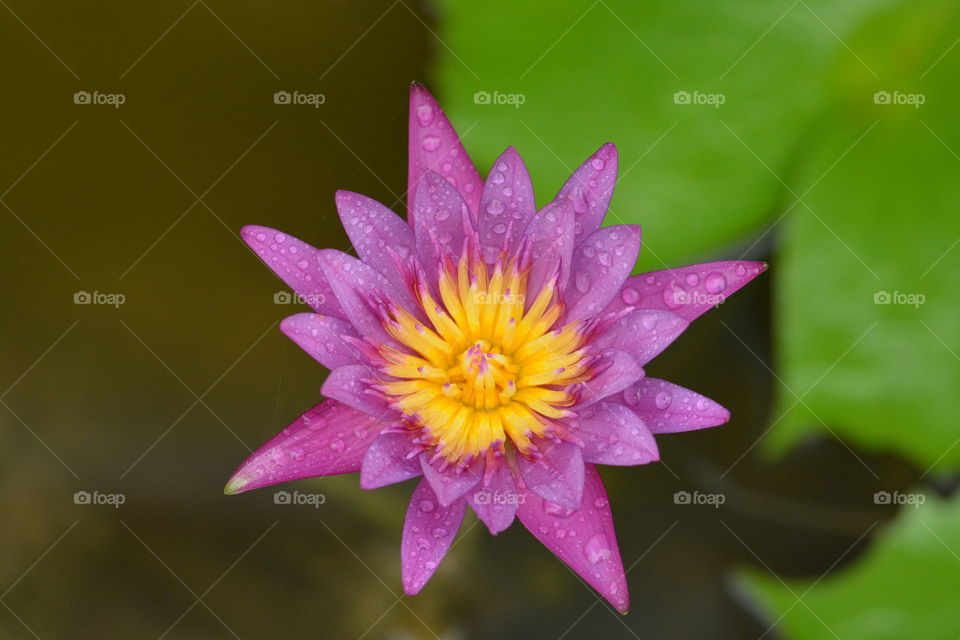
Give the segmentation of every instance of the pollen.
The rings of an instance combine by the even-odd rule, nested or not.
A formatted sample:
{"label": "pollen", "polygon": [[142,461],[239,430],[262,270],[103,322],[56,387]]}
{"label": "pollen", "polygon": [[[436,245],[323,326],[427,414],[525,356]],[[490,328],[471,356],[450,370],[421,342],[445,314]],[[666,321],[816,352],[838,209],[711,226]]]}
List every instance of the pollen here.
{"label": "pollen", "polygon": [[444,464],[468,465],[479,456],[501,457],[510,443],[520,454],[537,457],[536,438],[564,437],[564,421],[575,416],[570,408],[576,401],[579,386],[593,375],[591,365],[595,360],[586,346],[588,327],[584,321],[558,326],[563,314],[557,276],[551,277],[531,300],[527,288],[530,271],[529,251],[510,258],[504,251],[490,266],[473,250],[465,249],[457,263],[445,256],[439,261],[437,288],[431,289],[420,276],[411,285],[428,324],[394,304],[380,310],[385,329],[404,349],[379,344],[376,350],[382,376],[375,387],[404,418],[406,428],[419,431],[419,443]]}

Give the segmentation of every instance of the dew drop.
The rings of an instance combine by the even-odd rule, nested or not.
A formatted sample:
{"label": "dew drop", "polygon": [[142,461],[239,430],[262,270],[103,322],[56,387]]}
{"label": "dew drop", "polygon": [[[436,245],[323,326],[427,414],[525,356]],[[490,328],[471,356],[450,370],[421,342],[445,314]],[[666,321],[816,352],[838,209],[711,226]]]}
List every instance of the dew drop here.
{"label": "dew drop", "polygon": [[695,272],[687,274],[685,279],[687,284],[692,287],[698,285],[700,280],[699,276]]}
{"label": "dew drop", "polygon": [[439,138],[435,136],[425,136],[422,141],[422,148],[426,151],[434,151],[439,147],[441,142]]}
{"label": "dew drop", "polygon": [[504,204],[499,200],[494,199],[487,205],[486,209],[487,213],[493,216],[497,216],[501,214],[505,209]]}
{"label": "dew drop", "polygon": [[705,283],[706,290],[711,294],[717,294],[721,292],[726,288],[727,284],[726,278],[720,272],[712,272],[707,277]]}
{"label": "dew drop", "polygon": [[624,303],[628,305],[634,305],[639,301],[640,297],[639,293],[634,289],[629,287],[624,289],[621,293],[621,297]]}
{"label": "dew drop", "polygon": [[672,402],[672,398],[671,394],[665,391],[662,391],[656,394],[655,403],[658,409],[662,410],[666,410],[670,406]]}
{"label": "dew drop", "polygon": [[594,169],[599,171],[605,167],[605,163],[603,159],[598,157],[596,157],[591,160],[591,164]]}
{"label": "dew drop", "polygon": [[584,553],[591,564],[597,564],[610,558],[612,554],[609,543],[603,534],[596,534],[590,538],[584,547]]}
{"label": "dew drop", "polygon": [[417,118],[421,126],[426,126],[430,125],[434,118],[434,111],[431,105],[419,105],[416,111]]}
{"label": "dew drop", "polygon": [[424,499],[420,501],[419,506],[418,504],[420,510],[426,513],[432,512],[435,507],[434,503],[429,500]]}

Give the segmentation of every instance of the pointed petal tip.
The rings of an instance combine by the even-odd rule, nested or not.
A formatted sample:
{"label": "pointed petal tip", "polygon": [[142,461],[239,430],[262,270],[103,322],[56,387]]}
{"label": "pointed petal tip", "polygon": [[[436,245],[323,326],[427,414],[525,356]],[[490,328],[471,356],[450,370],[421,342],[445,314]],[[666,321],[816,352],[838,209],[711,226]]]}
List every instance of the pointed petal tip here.
{"label": "pointed petal tip", "polygon": [[245,487],[250,484],[249,478],[242,475],[238,472],[233,475],[225,486],[223,491],[225,495],[234,495],[245,492]]}

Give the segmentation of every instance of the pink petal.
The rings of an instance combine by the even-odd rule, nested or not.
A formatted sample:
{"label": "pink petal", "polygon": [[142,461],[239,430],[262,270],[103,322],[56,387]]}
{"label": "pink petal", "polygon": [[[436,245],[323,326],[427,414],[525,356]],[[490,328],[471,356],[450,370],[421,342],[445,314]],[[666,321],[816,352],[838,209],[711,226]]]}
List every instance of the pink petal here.
{"label": "pink petal", "polygon": [[430,277],[431,281],[436,281],[437,268],[441,252],[449,256],[456,262],[462,251],[465,232],[469,230],[470,235],[474,237],[473,223],[461,194],[445,179],[432,171],[425,171],[414,199],[416,247],[420,262]]}
{"label": "pink petal", "polygon": [[691,322],[712,307],[725,301],[728,297],[766,269],[766,263],[745,261],[727,261],[700,264],[637,275],[627,279],[618,296],[606,310],[611,311],[627,306],[634,306],[639,308],[662,309],[671,311]]}
{"label": "pink petal", "polygon": [[644,371],[632,356],[625,352],[615,349],[608,349],[602,354],[603,358],[596,366],[603,368],[600,372],[580,387],[581,393],[580,399],[573,410],[578,411],[621,391],[644,376]]}
{"label": "pink petal", "polygon": [[617,225],[596,230],[585,238],[575,249],[572,262],[572,277],[565,292],[565,301],[568,307],[565,323],[599,314],[617,294],[636,263],[640,248],[640,227],[636,225]]}
{"label": "pink petal", "polygon": [[319,313],[328,314],[341,318],[345,316],[318,262],[319,250],[287,234],[265,227],[249,225],[241,228],[241,237],[270,269],[275,273],[290,287],[303,298],[304,302]]}
{"label": "pink petal", "polygon": [[728,411],[712,400],[690,390],[663,380],[652,378],[645,378],[623,391],[623,397],[625,402],[644,422],[652,433],[668,433],[692,430],[715,426],[728,422],[730,415]]}
{"label": "pink petal", "polygon": [[308,411],[253,453],[232,475],[224,491],[229,495],[292,480],[355,472],[359,470],[364,453],[372,441],[387,424],[361,412],[332,400],[326,400]]}
{"label": "pink petal", "polygon": [[629,598],[623,566],[620,555],[607,494],[599,474],[593,465],[586,465],[582,507],[577,511],[564,510],[541,500],[540,496],[530,493],[526,502],[519,506],[517,515],[526,528],[551,551],[572,569],[622,613],[626,613],[629,608]]}
{"label": "pink petal", "polygon": [[579,244],[585,237],[599,228],[606,214],[616,181],[618,161],[617,149],[613,143],[606,143],[580,166],[570,177],[557,194],[555,200],[567,199],[572,202],[576,217],[575,244]]}
{"label": "pink petal", "polygon": [[403,433],[383,433],[373,441],[364,456],[361,469],[360,486],[364,489],[373,489],[388,485],[397,483],[422,474],[422,470],[417,456],[409,457],[410,451],[419,451],[410,441],[409,437]]}
{"label": "pink petal", "polygon": [[440,471],[438,463],[431,464],[430,459],[431,455],[427,453],[422,453],[419,458],[425,479],[429,482],[438,499],[443,506],[447,506],[453,503],[463,496],[480,482],[482,474],[482,465],[479,461],[462,470],[452,465]]}
{"label": "pink petal", "polygon": [[415,250],[414,236],[409,226],[392,211],[377,201],[362,195],[342,190],[336,192],[336,203],[343,226],[359,256],[362,260],[388,278],[399,288],[405,288],[405,283],[398,268],[398,260],[414,254]]}
{"label": "pink petal", "polygon": [[623,466],[630,466],[646,464],[659,459],[657,446],[653,435],[636,413],[622,404],[615,402],[602,402],[585,409],[578,419],[572,433],[584,443],[582,451],[584,460],[590,463]]}
{"label": "pink petal", "polygon": [[346,405],[375,417],[379,420],[393,421],[399,419],[399,415],[394,409],[390,407],[386,399],[370,387],[370,382],[377,379],[377,374],[372,368],[365,365],[356,364],[340,367],[333,370],[328,376],[321,389],[321,393]]}
{"label": "pink petal", "polygon": [[280,325],[280,330],[311,356],[325,367],[331,370],[359,362],[355,349],[343,341],[343,336],[357,336],[352,326],[346,321],[333,317],[310,313],[302,313],[285,318]]}
{"label": "pink petal", "polygon": [[568,281],[572,259],[574,234],[573,223],[574,212],[570,202],[566,200],[549,204],[535,214],[528,224],[523,235],[531,244],[530,256],[533,262],[528,278],[527,291],[531,302],[553,274],[559,273],[559,283],[562,288]]}
{"label": "pink petal", "polygon": [[414,227],[415,217],[413,204],[417,189],[417,185],[425,170],[434,171],[450,181],[462,194],[473,215],[478,210],[482,187],[480,176],[462,145],[457,134],[435,99],[422,85],[415,83],[411,87],[410,97],[409,134],[408,198],[410,212],[409,221]]}
{"label": "pink petal", "polygon": [[544,455],[533,462],[524,456],[518,456],[518,463],[520,474],[528,489],[548,501],[571,509],[579,509],[583,492],[584,476],[584,464],[580,447],[570,442],[545,440],[537,444]]}
{"label": "pink petal", "polygon": [[401,571],[405,594],[414,595],[420,591],[436,570],[449,549],[462,523],[466,507],[465,500],[458,500],[451,505],[445,506],[440,503],[427,480],[423,479],[418,484],[410,500],[403,529],[401,545]]}
{"label": "pink petal", "polygon": [[333,249],[321,250],[318,260],[343,311],[344,317],[350,321],[358,334],[398,348],[402,348],[385,330],[380,319],[372,307],[371,296],[378,294],[384,295],[388,301],[398,304],[412,313],[419,315],[418,308],[407,291],[397,287],[377,270],[353,257]]}
{"label": "pink petal", "polygon": [[690,324],[676,313],[661,310],[637,309],[620,318],[595,339],[594,344],[601,348],[617,348],[630,354],[640,366],[645,365],[674,341]]}
{"label": "pink petal", "polygon": [[466,499],[481,521],[485,523],[492,535],[496,535],[510,526],[514,519],[518,504],[526,499],[525,492],[519,490],[507,464],[503,463],[498,465],[496,469],[490,477],[488,482],[479,486],[472,492],[467,495]]}
{"label": "pink petal", "polygon": [[512,253],[516,250],[517,243],[529,221],[536,212],[533,188],[530,177],[521,157],[513,147],[509,147],[494,163],[483,188],[478,215],[478,222],[481,244],[487,263],[493,263],[501,250],[505,248]]}

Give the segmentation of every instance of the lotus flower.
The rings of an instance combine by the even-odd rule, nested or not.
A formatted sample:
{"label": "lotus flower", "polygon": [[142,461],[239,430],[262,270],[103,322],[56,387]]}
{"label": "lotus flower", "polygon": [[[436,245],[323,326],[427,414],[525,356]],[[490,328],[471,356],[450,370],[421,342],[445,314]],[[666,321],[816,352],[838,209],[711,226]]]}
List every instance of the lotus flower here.
{"label": "lotus flower", "polygon": [[441,563],[470,507],[495,536],[516,519],[622,613],[628,610],[628,592],[607,495],[596,465],[641,465],[659,460],[654,435],[715,426],[728,421],[729,411],[695,392],[645,375],[642,367],[680,335],[691,321],[764,270],[764,263],[735,261],[709,263],[630,276],[641,246],[638,225],[601,226],[616,181],[617,150],[606,143],[574,172],[553,200],[538,211],[529,174],[516,149],[507,148],[483,180],[436,100],[418,83],[410,93],[408,222],[371,198],[342,190],[335,195],[340,217],[358,257],[332,249],[319,250],[281,232],[262,227],[246,226],[241,235],[274,272],[315,310],[283,319],[281,330],[331,372],[320,390],[326,398],[253,453],[231,477],[224,492],[233,494],[296,479],[359,472],[361,488],[372,489],[420,476],[408,506],[401,542],[402,582],[407,595],[419,592]]}

